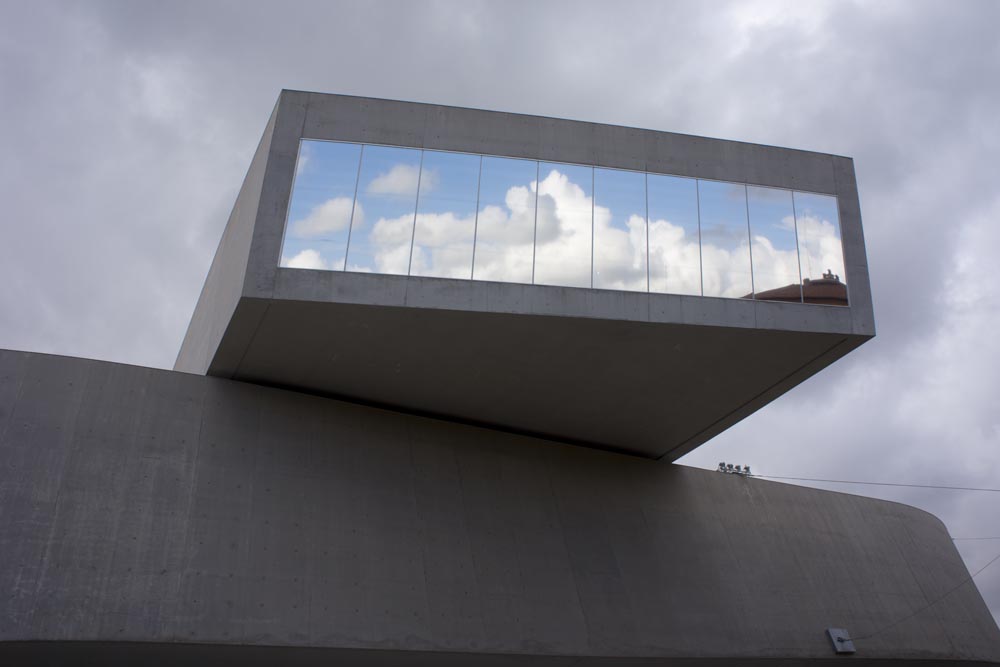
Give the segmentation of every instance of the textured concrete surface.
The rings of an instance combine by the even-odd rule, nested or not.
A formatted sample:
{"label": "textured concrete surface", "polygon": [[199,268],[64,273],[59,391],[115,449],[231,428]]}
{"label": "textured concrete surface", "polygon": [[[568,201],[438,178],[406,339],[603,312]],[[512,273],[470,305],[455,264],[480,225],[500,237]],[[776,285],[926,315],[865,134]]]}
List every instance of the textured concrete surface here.
{"label": "textured concrete surface", "polygon": [[[606,448],[675,460],[868,340],[875,332],[853,162],[849,158],[737,142],[542,117],[336,95],[283,91],[228,225],[175,366],[177,370],[283,386]],[[839,199],[850,308],[415,277],[281,269],[278,260],[300,138],[350,141],[474,152],[719,179],[837,195]],[[344,306],[393,306],[391,327],[378,329],[379,310]],[[600,389],[614,386],[615,414],[607,415]],[[505,338],[511,328],[542,332],[533,340]],[[357,351],[375,336],[384,343],[378,352],[360,356]],[[748,360],[765,370],[748,376],[744,369]],[[692,359],[706,360],[700,372],[690,373]],[[552,373],[552,367],[572,368],[572,373]],[[722,348],[717,330],[729,330]],[[593,332],[616,330],[613,339]]]}
{"label": "textured concrete surface", "polygon": [[[287,386],[440,416],[654,458],[675,460],[758,407],[860,343],[849,335],[779,331],[745,327],[706,327],[622,320],[440,309],[416,309],[390,305],[338,304],[279,300],[267,303],[251,344],[230,374],[213,367],[211,373],[274,386]],[[378,283],[384,277],[356,274],[357,282]],[[678,307],[703,305],[705,299],[684,299]],[[750,302],[709,300],[717,303],[753,306]],[[439,280],[443,292],[457,281]]]}
{"label": "textured concrete surface", "polygon": [[834,658],[824,629],[844,627],[857,639],[858,659],[1000,661],[1000,634],[941,522],[930,515],[903,505],[710,472],[492,431],[216,378],[38,354],[0,351],[0,657],[58,662],[61,641],[93,641],[73,655],[141,656],[116,641],[168,646],[163,654],[211,665],[226,655],[310,664],[333,659],[374,664],[686,664],[715,665],[743,659],[813,661]]}

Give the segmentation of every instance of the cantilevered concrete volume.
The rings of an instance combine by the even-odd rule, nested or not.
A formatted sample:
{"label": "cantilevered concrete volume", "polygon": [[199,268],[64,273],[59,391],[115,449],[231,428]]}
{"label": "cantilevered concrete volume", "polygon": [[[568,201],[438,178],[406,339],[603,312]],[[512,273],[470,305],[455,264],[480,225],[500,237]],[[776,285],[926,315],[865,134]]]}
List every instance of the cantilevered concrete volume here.
{"label": "cantilevered concrete volume", "polygon": [[854,168],[850,158],[608,125],[366,98],[283,91],[265,128],[172,371],[0,350],[0,660],[5,664],[101,663],[463,665],[659,665],[814,664],[845,657],[860,664],[1000,664],[1000,633],[942,523],[907,505],[683,467],[671,462],[870,339],[875,333]]}
{"label": "cantilevered concrete volume", "polygon": [[[772,400],[875,335],[853,162],[849,158],[675,134],[477,110],[285,91],[275,109],[237,201],[178,357],[175,369],[280,386],[672,461]],[[827,269],[835,269],[841,306],[808,302]],[[766,297],[778,286],[786,290],[773,301]]]}

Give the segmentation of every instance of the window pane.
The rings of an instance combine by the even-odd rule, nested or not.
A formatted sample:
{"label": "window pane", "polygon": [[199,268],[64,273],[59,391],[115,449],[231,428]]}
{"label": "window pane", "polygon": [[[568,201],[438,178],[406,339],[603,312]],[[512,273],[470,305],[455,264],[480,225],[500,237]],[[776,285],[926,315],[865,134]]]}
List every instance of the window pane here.
{"label": "window pane", "polygon": [[347,271],[372,272],[387,274],[404,274],[408,273],[421,154],[421,150],[380,146],[366,146],[363,154],[357,200],[352,226],[347,264]]}
{"label": "window pane", "polygon": [[791,191],[765,187],[747,186],[755,298],[767,300],[800,302],[801,298],[794,216]]}
{"label": "window pane", "polygon": [[595,198],[594,219],[594,271],[593,284],[595,288],[640,291],[647,291],[645,195],[645,173],[606,169],[594,169],[594,194]]}
{"label": "window pane", "polygon": [[410,275],[471,279],[472,258],[480,159],[478,155],[429,151],[424,151]]}
{"label": "window pane", "polygon": [[356,144],[303,140],[300,144],[280,263],[281,267],[338,270],[343,269],[356,185],[361,146]]}
{"label": "window pane", "polygon": [[647,178],[649,217],[649,254],[650,290],[657,292],[693,295],[701,295],[701,265],[699,239],[697,186],[694,179],[649,174]]}
{"label": "window pane", "polygon": [[586,287],[591,287],[592,259],[592,204],[593,168],[576,165],[541,163],[538,192],[534,282],[540,284]]}
{"label": "window pane", "polygon": [[848,301],[842,244],[839,223],[839,216],[836,198],[832,196],[795,192],[794,197],[796,224],[797,228],[804,301],[808,303],[818,303],[830,305],[848,305]]}
{"label": "window pane", "polygon": [[484,156],[479,189],[479,208],[476,234],[473,279],[480,280],[526,283],[531,283],[535,216],[537,163],[533,161]]}
{"label": "window pane", "polygon": [[700,225],[701,235],[704,295],[735,298],[748,298],[752,296],[752,287],[747,212],[746,190],[745,185],[713,181],[699,181]]}

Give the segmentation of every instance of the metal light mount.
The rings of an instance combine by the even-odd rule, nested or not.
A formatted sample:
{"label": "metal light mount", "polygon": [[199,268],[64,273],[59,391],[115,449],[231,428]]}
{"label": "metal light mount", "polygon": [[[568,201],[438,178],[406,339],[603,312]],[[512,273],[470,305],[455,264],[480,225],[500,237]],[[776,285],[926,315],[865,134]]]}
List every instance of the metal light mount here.
{"label": "metal light mount", "polygon": [[834,650],[836,654],[853,654],[857,651],[846,629],[838,628],[828,628],[827,633],[833,645]]}

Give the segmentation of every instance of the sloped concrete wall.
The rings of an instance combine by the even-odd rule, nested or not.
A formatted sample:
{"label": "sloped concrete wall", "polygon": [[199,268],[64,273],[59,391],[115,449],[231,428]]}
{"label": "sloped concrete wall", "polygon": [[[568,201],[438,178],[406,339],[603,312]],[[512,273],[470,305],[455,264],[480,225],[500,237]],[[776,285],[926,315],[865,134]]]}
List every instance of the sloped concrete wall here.
{"label": "sloped concrete wall", "polygon": [[[928,514],[899,504],[731,476],[422,418],[227,380],[79,359],[3,351],[0,362],[0,654],[30,656],[58,641],[85,641],[106,647],[121,642],[289,647],[331,649],[321,656],[386,656],[388,662],[426,664],[427,651],[466,653],[467,664],[547,657],[543,664],[563,664],[558,657],[634,657],[661,663],[703,657],[705,666],[747,658],[832,659],[825,627],[844,627],[857,637],[877,631],[945,594],[969,576],[942,523]],[[967,583],[928,609],[858,644],[858,659],[1000,661],[1000,635],[975,586]]]}
{"label": "sloped concrete wall", "polygon": [[265,185],[273,134],[280,106],[280,99],[266,126],[235,202],[201,292],[174,366],[176,370],[203,375],[215,357],[228,326],[254,310],[254,303],[241,303],[244,280],[260,202],[261,193]]}

